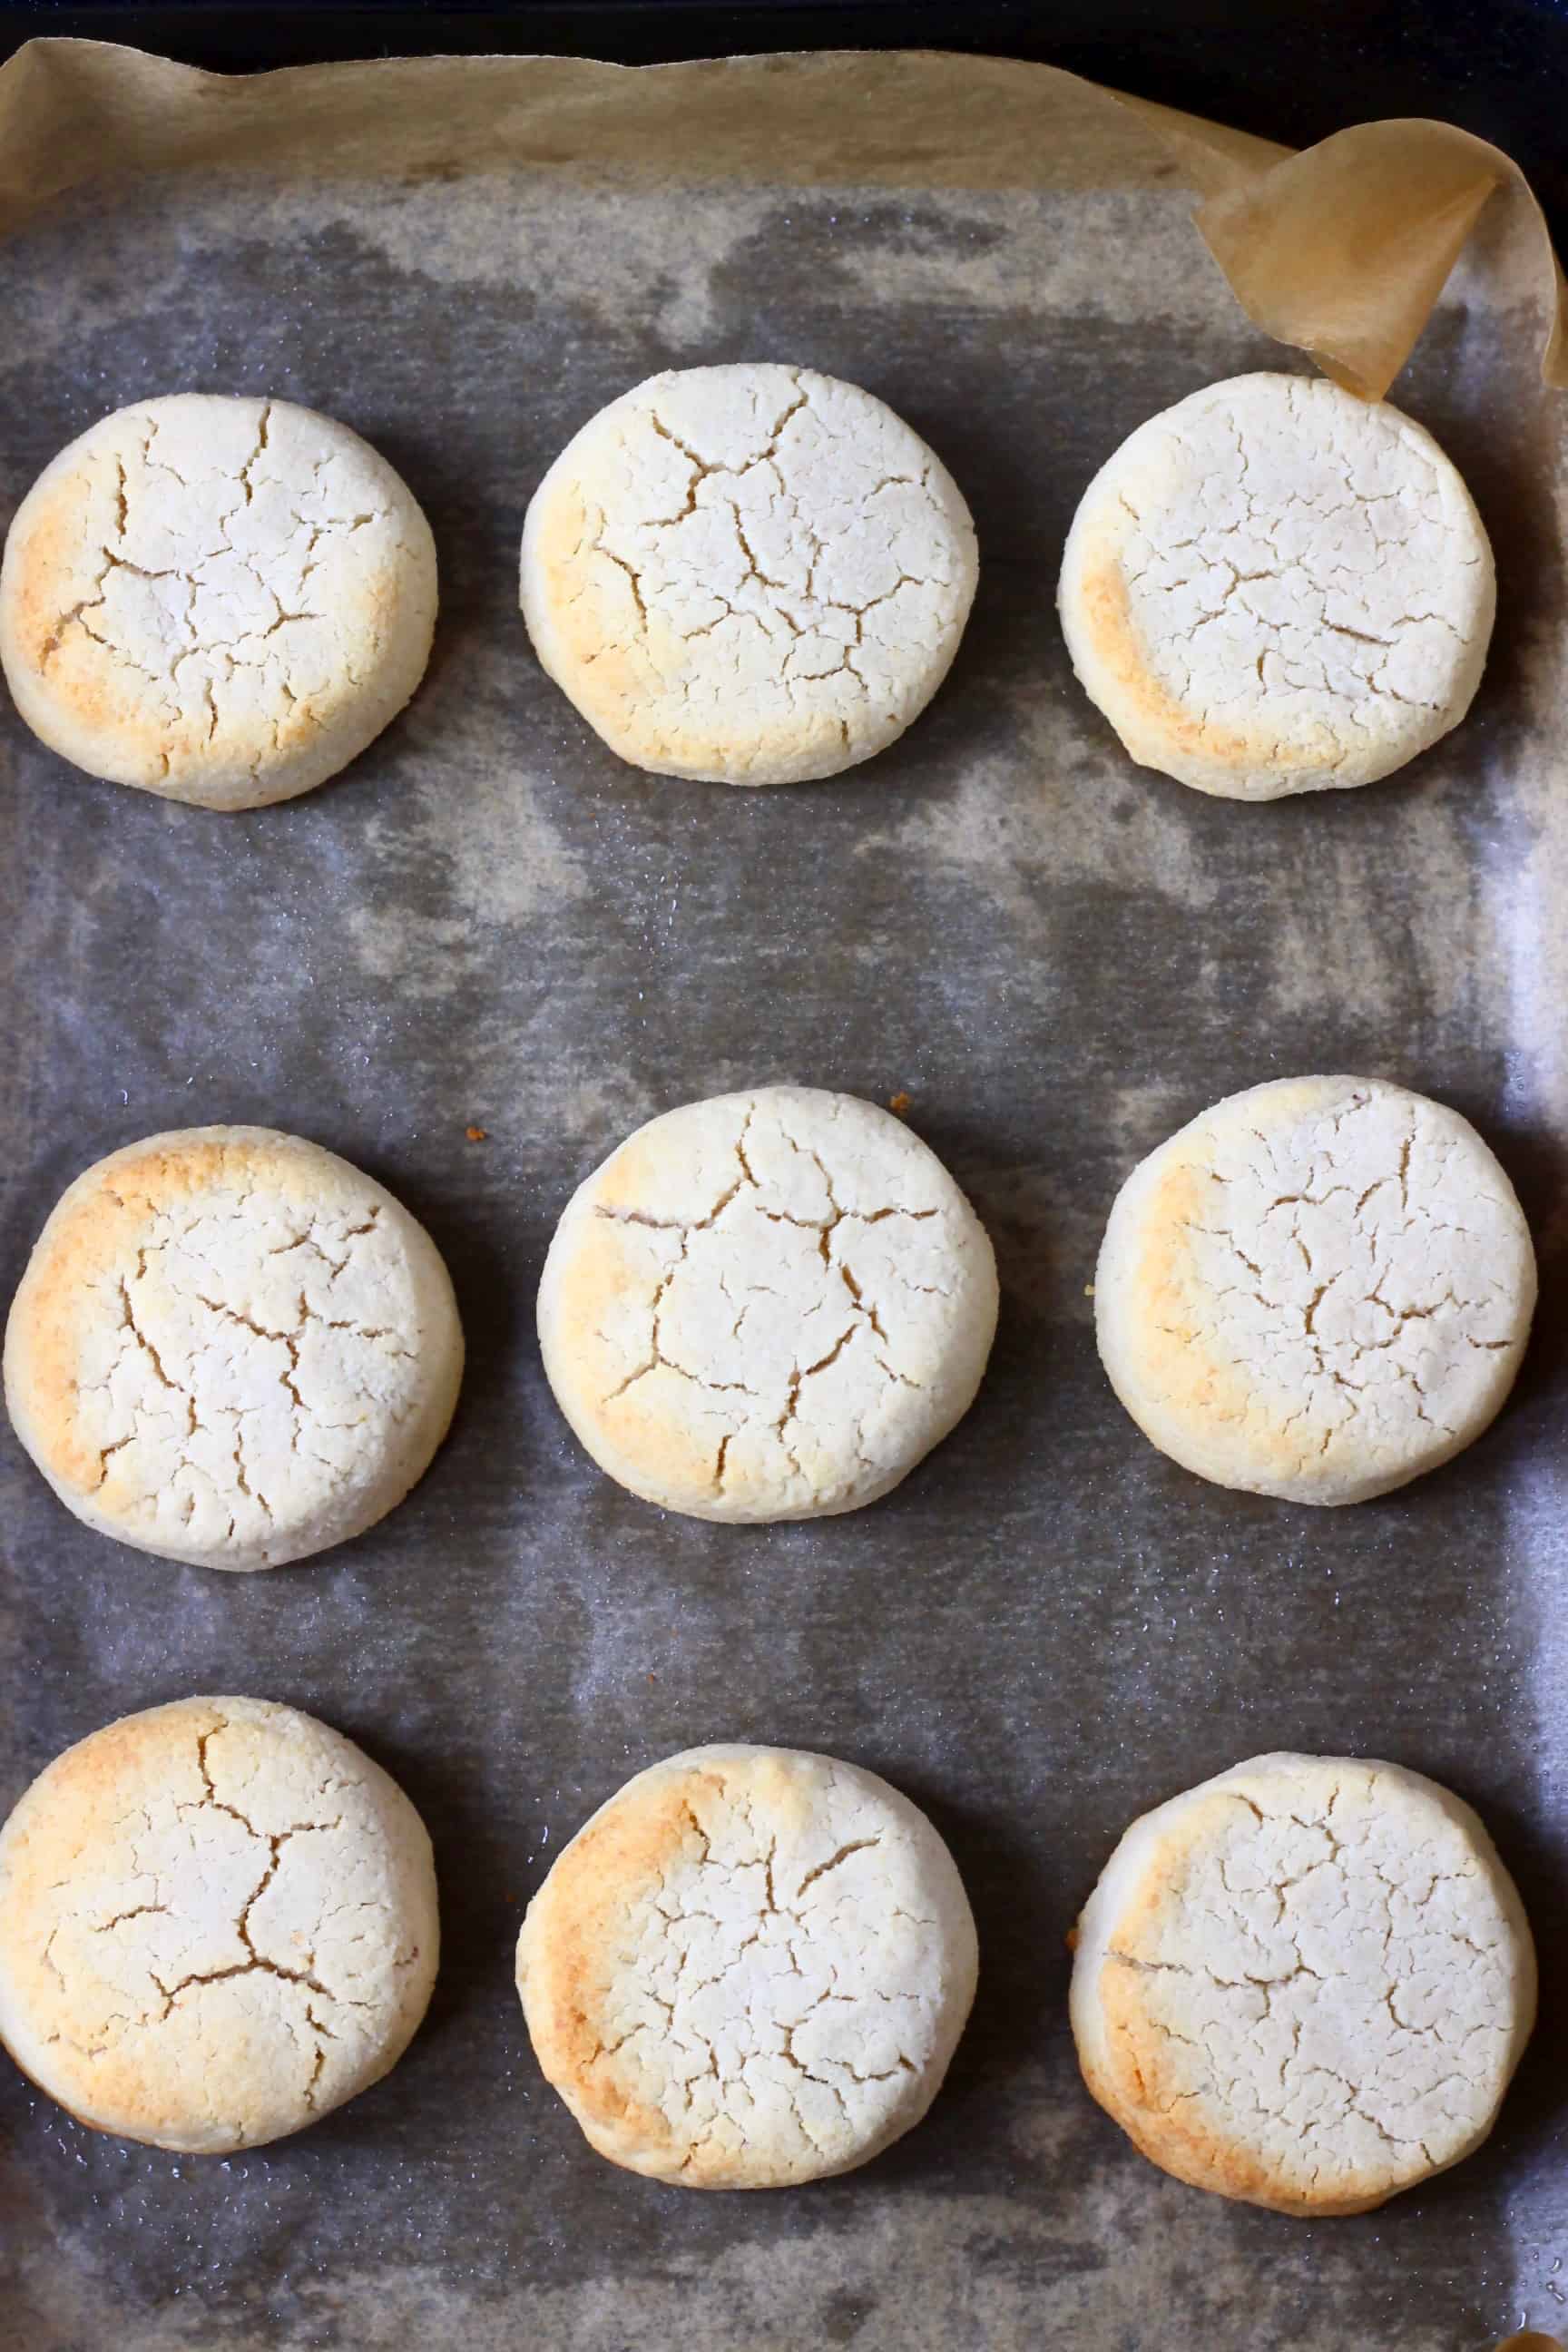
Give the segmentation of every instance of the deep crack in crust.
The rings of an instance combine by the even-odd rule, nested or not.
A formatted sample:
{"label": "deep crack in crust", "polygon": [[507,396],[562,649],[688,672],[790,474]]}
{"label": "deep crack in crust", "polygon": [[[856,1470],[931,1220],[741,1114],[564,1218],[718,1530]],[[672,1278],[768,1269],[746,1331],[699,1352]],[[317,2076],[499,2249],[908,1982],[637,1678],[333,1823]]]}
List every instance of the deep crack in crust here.
{"label": "deep crack in crust", "polygon": [[518,1983],[539,2063],[599,2153],[638,2172],[698,2189],[781,2187],[849,2169],[879,2152],[922,2117],[938,2089],[973,2001],[977,1962],[973,1923],[952,1855],[921,1813],[888,1784],[853,1766],[787,1749],[717,1746],[685,1752],[637,1776],[603,1807],[563,1851],[529,1910],[518,1946]]}
{"label": "deep crack in crust", "polygon": [[180,1701],[111,1723],[56,1759],[25,1794],[0,1833],[0,2039],[38,2086],[90,2126],[171,2149],[219,2154],[296,2131],[374,2082],[396,2062],[425,2012],[439,1957],[436,1889],[429,1841],[413,1807],[385,1773],[341,1735],[289,1707],[228,1696]]}
{"label": "deep crack in crust", "polygon": [[1118,1396],[1152,1442],[1189,1469],[1226,1486],[1308,1503],[1343,1505],[1385,1493],[1446,1461],[1486,1429],[1507,1396],[1524,1350],[1536,1294],[1535,1259],[1524,1218],[1505,1172],[1469,1124],[1449,1108],[1381,1080],[1322,1077],[1273,1082],[1223,1101],[1182,1129],[1132,1171],[1111,1210],[1096,1274],[1095,1309],[1100,1355]]}
{"label": "deep crack in crust", "polygon": [[1423,1776],[1380,1762],[1273,1754],[1238,1766],[1136,1822],[1119,1845],[1080,1920],[1070,2000],[1075,2037],[1088,2087],[1149,2158],[1187,2183],[1286,2212],[1326,2215],[1363,2211],[1469,2154],[1487,2135],[1534,2020],[1536,1990],[1533,1946],[1519,1898],[1482,1825],[1468,1806]]}
{"label": "deep crack in crust", "polygon": [[48,746],[89,773],[201,805],[235,811],[273,803],[315,787],[355,758],[411,697],[427,661],[436,612],[436,556],[429,528],[406,487],[380,456],[347,427],[289,403],[192,394],[149,401],[103,418],[52,461],[18,509],[0,566],[0,657],[20,714]]}
{"label": "deep crack in crust", "polygon": [[748,785],[823,779],[873,755],[899,736],[934,694],[953,657],[975,590],[977,565],[973,521],[954,483],[927,446],[872,394],[808,370],[768,364],[700,368],[656,375],[592,418],[551,467],[529,508],[521,551],[521,606],[541,663],[619,755],[653,772]]}
{"label": "deep crack in crust", "polygon": [[219,1128],[174,1131],[126,1148],[85,1171],[62,1195],[33,1252],[8,1318],[5,1351],[5,1400],[19,1438],[63,1502],[89,1525],[139,1549],[205,1566],[256,1570],[305,1557],[361,1532],[395,1506],[423,1474],[451,1420],[462,1370],[462,1336],[447,1270],[424,1229],[379,1185],[321,1147],[266,1129]]}
{"label": "deep crack in crust", "polygon": [[1326,381],[1260,373],[1208,387],[1145,424],[1109,460],[1084,495],[1067,542],[1058,602],[1077,676],[1136,761],[1210,793],[1253,800],[1369,782],[1394,772],[1461,720],[1480,681],[1495,611],[1494,567],[1484,528],[1459,475],[1426,431],[1386,404],[1366,404]]}
{"label": "deep crack in crust", "polygon": [[640,1129],[577,1191],[553,1237],[539,1294],[539,1329],[547,1374],[567,1420],[601,1468],[647,1500],[701,1517],[745,1522],[805,1517],[856,1508],[888,1492],[955,1424],[975,1395],[994,1332],[998,1295],[992,1247],[967,1201],[929,1150],[898,1119],[858,1099],[808,1088],[772,1087],[683,1107]]}

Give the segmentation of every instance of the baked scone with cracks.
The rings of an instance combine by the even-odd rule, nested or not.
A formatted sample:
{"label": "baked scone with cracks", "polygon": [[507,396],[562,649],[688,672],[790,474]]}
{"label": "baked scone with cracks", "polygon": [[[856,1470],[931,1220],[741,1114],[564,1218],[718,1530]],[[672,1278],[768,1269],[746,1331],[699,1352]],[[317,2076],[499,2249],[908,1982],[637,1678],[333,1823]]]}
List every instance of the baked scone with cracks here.
{"label": "baked scone with cracks", "polygon": [[1530,1233],[1508,1177],[1474,1129],[1454,1110],[1384,1080],[1323,1076],[1270,1082],[1220,1102],[1173,1136],[1131,1173],[1113,1203],[1095,1276],[1099,1352],[1118,1396],[1152,1444],[1187,1468],[1223,1486],[1309,1504],[1346,1505],[1386,1493],[1448,1460],[1489,1426],[1508,1395],[1525,1348],[1537,1290]]}
{"label": "baked scone with cracks", "polygon": [[1285,2212],[1313,2216],[1362,2212],[1468,2156],[1487,2136],[1534,2021],[1537,1971],[1530,1930],[1517,1894],[1483,1826],[1467,1804],[1420,1774],[1377,1761],[1274,1753],[1244,1763],[1143,1816],[1123,1836],[1080,1917],[1071,1984],[1070,2018],[1087,2087],[1146,2157],[1185,2183]]}
{"label": "baked scone with cracks", "polygon": [[858,387],[798,366],[732,364],[660,373],[616,400],[578,432],[542,480],[525,518],[521,575],[522,612],[541,665],[620,757],[655,773],[749,786],[830,777],[889,746],[931,700],[952,661],[977,585],[973,522],[955,483],[928,446],[880,401]]}
{"label": "baked scone with cracks", "polygon": [[0,2039],[26,2074],[79,2121],[103,2132],[181,2152],[223,2155],[300,2130],[381,2078],[402,2054],[426,2009],[439,1956],[437,1894],[430,1841],[414,1807],[385,1772],[337,1731],[288,1706],[241,1696],[184,1699],[113,1722],[59,1756],[26,1790],[0,1833]]}
{"label": "baked scone with cracks", "polygon": [[104,418],[53,459],[21,503],[0,563],[0,659],[19,713],[46,745],[88,773],[212,809],[246,810],[315,788],[354,759],[408,701],[426,667],[437,608],[436,555],[429,527],[410,492],[387,462],[347,426],[284,401],[181,394],[138,404]]}
{"label": "baked scone with cracks", "polygon": [[662,1115],[631,1136],[580,1188],[563,1214],[549,1251],[539,1296],[539,1330],[547,1376],[569,1423],[601,1468],[644,1499],[703,1518],[752,1522],[809,1517],[854,1509],[886,1494],[955,1425],[976,1394],[996,1327],[997,1286],[992,1246],[966,1199],[931,1150],[896,1118],[859,1099],[816,1089],[775,1087],[708,1099]]}
{"label": "baked scone with cracks", "polygon": [[4,1360],[5,1400],[18,1437],[60,1499],[86,1524],[141,1550],[209,1568],[258,1570],[304,1558],[363,1532],[398,1503],[426,1469],[455,1410],[464,1354],[450,1277],[428,1234],[384,1189],[327,1150],[262,1128],[215,1127],[163,1133],[110,1154],[68,1186],[36,1244],[8,1318]]}
{"label": "baked scone with cracks", "polygon": [[598,2153],[632,2170],[692,2189],[777,2189],[843,2172],[868,2161],[922,2118],[940,2087],[972,2004],[978,1965],[974,1925],[957,1870],[942,1840],[914,1805],[874,1774],[829,1758],[767,1747],[715,1745],[684,1752],[637,1775],[600,1810],[561,1853],[528,1911],[518,1944],[518,1986],[538,2063]]}
{"label": "baked scone with cracks", "polygon": [[1084,494],[1067,541],[1058,601],[1078,678],[1135,761],[1211,794],[1250,800],[1372,782],[1400,768],[1463,719],[1481,677],[1495,612],[1494,566],[1484,527],[1459,474],[1426,430],[1388,404],[1364,402],[1324,379],[1257,373],[1203,389],[1142,425],[1106,463]]}

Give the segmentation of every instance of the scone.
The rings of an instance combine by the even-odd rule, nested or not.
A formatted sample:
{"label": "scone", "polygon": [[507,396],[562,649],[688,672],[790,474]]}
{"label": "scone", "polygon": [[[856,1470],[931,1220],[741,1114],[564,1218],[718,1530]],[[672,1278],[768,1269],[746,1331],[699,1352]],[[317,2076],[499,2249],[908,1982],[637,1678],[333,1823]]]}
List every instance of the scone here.
{"label": "scone", "polygon": [[20,504],[0,564],[0,661],[20,715],[48,747],[88,773],[216,810],[251,809],[309,791],[353,761],[410,698],[427,664],[437,605],[435,542],[420,509],[392,467],[347,426],[286,402],[191,394],[148,400],[106,416],[54,458]]}
{"label": "scone", "polygon": [[424,1228],[380,1185],[321,1147],[265,1129],[216,1127],[163,1133],[113,1153],[74,1181],[50,1214],[27,1265],[5,1328],[5,1398],[18,1437],[61,1500],[85,1523],[142,1550],[209,1568],[258,1570],[304,1558],[363,1532],[398,1503],[426,1469],[455,1410],[464,1352],[447,1271]]}
{"label": "scone", "polygon": [[870,2159],[922,2118],[939,2089],[973,2001],[978,1959],[973,1918],[952,1857],[924,1815],[886,1782],[847,1763],[785,1748],[717,1745],[687,1751],[638,1774],[596,1812],[561,1853],[525,1916],[517,1953],[519,1990],[537,2060],[598,2153],[632,2170],[694,2189],[783,2188],[848,2170]]}
{"label": "scone", "polygon": [[1111,1210],[1093,1286],[1100,1353],[1117,1395],[1153,1444],[1189,1469],[1221,1485],[1309,1504],[1347,1505],[1385,1493],[1447,1461],[1487,1428],[1510,1391],[1526,1343],[1536,1295],[1536,1268],[1529,1231],[1509,1180],[1478,1133],[1454,1110],[1383,1080],[1322,1076],[1270,1082],[1215,1104],[1150,1155],[1126,1181]]}
{"label": "scone", "polygon": [[854,1509],[888,1493],[959,1420],[974,1397],[994,1334],[998,1294],[992,1247],[969,1202],[932,1153],[895,1117],[856,1098],[809,1088],[772,1087],[682,1107],[639,1129],[577,1190],[552,1238],[539,1294],[539,1330],[546,1373],[566,1419],[600,1467],[644,1499],[703,1518],[752,1522],[809,1517]]}
{"label": "scone", "polygon": [[899,737],[937,690],[954,656],[977,584],[974,529],[961,493],[931,450],[880,401],[858,387],[793,365],[736,364],[664,373],[625,394],[584,425],[542,480],[525,518],[521,577],[522,614],[542,665],[606,743],[628,762],[660,774],[754,786],[826,778],[870,757]]}
{"label": "scone", "polygon": [[1531,1935],[1517,1892],[1471,1808],[1421,1774],[1376,1761],[1275,1753],[1252,1759],[1165,1803],[1131,1826],[1107,1865],[1079,1924],[1070,1999],[1071,2023],[1087,2086],[1148,2158],[1184,2182],[1281,2211],[1310,2216],[1363,2212],[1467,2156],[1486,2137],[1534,2021],[1537,1973]]}
{"label": "scone", "polygon": [[0,2038],[23,2071],[82,2124],[170,2150],[217,2155],[270,2141],[304,2127],[381,2078],[399,2058],[425,2013],[439,1957],[437,1894],[430,1842],[413,1805],[385,1773],[339,1732],[287,1706],[244,1697],[182,1699],[111,1723],[58,1757],[24,1794],[0,1832]]}
{"label": "scone", "polygon": [[1259,373],[1206,387],[1142,425],[1107,462],[1085,493],[1068,538],[1058,601],[1077,676],[1135,761],[1208,793],[1249,800],[1371,782],[1400,768],[1463,719],[1479,682],[1494,619],[1495,586],[1490,544],[1458,470],[1424,429],[1386,403],[1366,403],[1322,379]]}

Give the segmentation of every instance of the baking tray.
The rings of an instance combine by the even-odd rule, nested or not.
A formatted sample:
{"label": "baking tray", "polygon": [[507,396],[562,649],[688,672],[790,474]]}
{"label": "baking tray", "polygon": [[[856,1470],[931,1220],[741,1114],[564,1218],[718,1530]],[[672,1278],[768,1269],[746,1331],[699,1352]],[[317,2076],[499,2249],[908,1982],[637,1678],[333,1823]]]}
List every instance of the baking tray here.
{"label": "baking tray", "polygon": [[[1100,2352],[1461,2352],[1562,2302],[1563,1595],[1563,944],[1561,425],[1539,381],[1540,293],[1490,212],[1396,390],[1466,470],[1498,546],[1496,650],[1471,719],[1395,783],[1258,809],[1212,802],[1131,767],[1072,681],[1051,606],[1063,530],[1094,467],[1146,415],[1219,375],[1303,362],[1249,325],[1198,241],[1168,165],[1000,185],[962,61],[942,60],[929,102],[976,128],[974,174],[806,184],[567,169],[536,124],[530,163],[432,161],[372,179],[205,171],[67,194],[0,246],[0,521],[61,443],[113,405],[175,386],[268,393],[330,409],[385,451],[430,514],[441,555],[443,611],[430,676],[408,713],[336,784],[283,807],[223,819],[79,779],[1,714],[0,1279],[9,1290],[51,1200],[91,1158],[160,1127],[236,1119],[295,1128],[368,1167],[429,1223],[458,1282],[471,1359],[452,1440],[411,1500],[363,1539],[311,1565],[242,1580],[180,1569],[105,1543],[62,1513],[6,1432],[0,1454],[0,1804],[63,1746],[114,1715],[187,1691],[243,1689],[303,1705],[359,1738],[409,1790],[436,1840],[446,1952],[429,2021],[391,2078],[298,2139],[216,2163],[95,2137],[0,2067],[0,2343],[46,2352],[472,2347]],[[1448,1781],[1480,1807],[1520,1880],[1542,1948],[1544,2020],[1495,2138],[1477,2158],[1371,2217],[1309,2225],[1198,2195],[1146,2166],[1081,2091],[1065,2018],[1066,1931],[1129,1818],[1242,1755],[1279,1745],[1393,1756]],[[927,1808],[958,1856],[981,1927],[980,2001],[930,2120],[864,2172],[787,2195],[695,2197],[600,2163],[534,2070],[510,1979],[520,1912],[562,1843],[633,1769],[679,1747],[722,1736],[825,1748],[880,1770]],[[886,1503],[819,1526],[720,1528],[650,1511],[593,1471],[554,1413],[531,1336],[531,1295],[552,1223],[579,1177],[637,1120],[678,1101],[779,1077],[911,1100],[910,1119],[969,1190],[998,1247],[1005,1311],[989,1379],[961,1429]],[[950,684],[900,746],[839,781],[753,794],[647,778],[614,761],[536,669],[515,609],[521,510],[550,457],[599,404],[660,365],[777,354],[868,383],[934,445],[971,499],[983,548],[980,598]],[[1390,1074],[1472,1116],[1516,1180],[1544,1250],[1542,1329],[1508,1414],[1454,1465],[1378,1504],[1318,1514],[1203,1486],[1145,1445],[1103,1383],[1085,1293],[1107,1204],[1129,1165],[1205,1102],[1268,1076],[1319,1067]]]}

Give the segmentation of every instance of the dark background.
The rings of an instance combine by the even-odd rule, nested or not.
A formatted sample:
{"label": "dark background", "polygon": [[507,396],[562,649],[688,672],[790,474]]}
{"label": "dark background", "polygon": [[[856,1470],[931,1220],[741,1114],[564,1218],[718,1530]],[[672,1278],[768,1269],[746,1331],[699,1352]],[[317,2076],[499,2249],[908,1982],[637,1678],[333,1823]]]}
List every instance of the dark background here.
{"label": "dark background", "polygon": [[942,47],[1047,61],[1115,87],[1295,145],[1310,144],[1352,121],[1403,114],[1437,114],[1505,147],[1529,173],[1551,216],[1560,252],[1568,238],[1568,147],[1562,133],[1568,85],[1568,6],[1563,0],[748,0],[725,7],[693,0],[513,0],[513,5],[315,5],[315,0],[269,0],[267,5],[236,6],[218,0],[83,6],[40,0],[0,8],[0,56],[36,34],[123,41],[207,68],[233,71],[405,53],[567,53],[634,63],[777,49]]}
{"label": "dark background", "polygon": [[[1561,630],[1563,595],[1528,419],[1533,353],[1501,361],[1488,317],[1440,319],[1397,394],[1451,448],[1487,513],[1504,572],[1497,647],[1473,720],[1397,786],[1247,814],[1131,773],[1073,688],[1048,613],[1056,550],[1091,467],[1164,397],[1280,356],[1217,292],[1212,321],[1009,311],[972,296],[986,225],[888,200],[844,226],[826,197],[764,225],[710,276],[711,356],[756,349],[757,321],[815,364],[868,380],[942,451],[975,507],[988,574],[952,687],[905,745],[867,772],[796,795],[669,790],[602,758],[521,650],[513,602],[518,521],[539,472],[581,416],[655,366],[687,362],[656,281],[620,310],[595,296],[596,247],[553,325],[523,297],[391,266],[363,220],[291,237],[157,184],[111,215],[61,208],[5,249],[0,362],[0,521],[52,452],[102,409],[178,380],[274,391],[344,415],[387,451],[432,517],[444,554],[442,637],[415,709],[338,786],[226,824],[73,781],[1,715],[0,869],[23,877],[12,940],[20,1012],[0,1298],[57,1192],[100,1150],[186,1118],[279,1119],[347,1152],[426,1217],[455,1271],[473,1352],[453,1443],[411,1502],[356,1548],[278,1578],[221,1580],[122,1553],[65,1518],[8,1438],[0,1438],[0,1661],[17,1698],[0,1726],[0,1791],[125,1706],[237,1683],[311,1707],[372,1748],[430,1822],[442,1867],[446,1961],[429,2025],[387,2084],[242,2168],[192,2167],[78,2131],[0,2067],[0,2347],[101,2352],[118,2315],[126,2344],[362,2351],[551,2329],[546,2293],[612,2294],[595,2352],[881,2344],[962,2277],[975,2305],[943,2348],[1028,2341],[981,2293],[1038,2296],[1042,2348],[1105,2343],[1103,2273],[1126,2274],[1124,2346],[1480,2351],[1507,2316],[1509,2214],[1528,2196],[1544,2239],[1563,2171],[1564,1832],[1541,1799],[1531,1696],[1536,1570],[1507,1517],[1523,1472],[1560,1450],[1568,1376],[1550,1311],[1510,1414],[1447,1472],[1352,1515],[1283,1509],[1186,1480],[1108,1405],[1080,1299],[1105,1202],[1131,1162],[1203,1103],[1279,1068],[1384,1068],[1477,1118],[1544,1230],[1563,1192],[1552,1143],[1504,1098],[1508,1030],[1488,983],[1485,861],[1521,859],[1522,657],[1532,625]],[[1140,2163],[1080,2095],[1062,2011],[1063,1932],[1121,1827],[1151,1800],[1271,1744],[1395,1755],[1477,1801],[1519,1877],[1542,1947],[1548,2014],[1488,2151],[1384,2214],[1313,2230],[1192,2195]],[[854,1755],[925,1803],[958,1853],[980,1917],[987,1989],[936,2118],[866,2174],[785,2200],[685,2200],[592,2161],[533,2069],[505,1978],[518,1913],[563,1835],[638,1764],[726,1730]],[[570,1183],[642,1115],[757,1075],[916,1097],[918,1127],[971,1190],[1001,1255],[1008,1311],[982,1403],[931,1465],[879,1508],[822,1529],[700,1529],[631,1506],[563,1438],[525,1333],[539,1258]],[[626,60],[783,47],[945,44],[1026,55],[1293,142],[1389,111],[1445,114],[1514,152],[1565,224],[1559,144],[1568,14],[1546,7],[978,6],[705,7],[632,0],[584,8],[0,8],[0,47],[41,31],[114,38],[226,68],[417,49],[575,49]],[[489,790],[490,742],[524,746],[537,807],[584,887],[507,924],[476,910],[459,809]],[[960,824],[969,765],[1007,850],[974,874],[897,834],[879,860],[846,855],[880,826]],[[1277,929],[1309,902],[1325,941],[1321,992],[1280,1010]],[[788,2334],[760,2335],[744,2280],[802,2250],[816,2278]],[[937,295],[862,312],[854,252],[942,266]],[[1215,882],[1217,911],[1166,910],[1155,884],[1162,856]],[[353,931],[364,912],[410,949],[395,989]],[[1436,906],[1410,888],[1413,840],[1464,878]],[[1393,1011],[1357,982],[1363,941],[1403,982]],[[427,2328],[394,2293],[404,2273],[441,2281]],[[909,943],[937,940],[962,986],[921,968]],[[1422,976],[1450,964],[1474,975],[1449,1001]],[[679,2338],[656,2295],[689,2295]],[[1087,882],[1061,845],[1088,833]]]}

